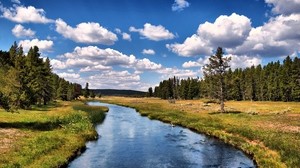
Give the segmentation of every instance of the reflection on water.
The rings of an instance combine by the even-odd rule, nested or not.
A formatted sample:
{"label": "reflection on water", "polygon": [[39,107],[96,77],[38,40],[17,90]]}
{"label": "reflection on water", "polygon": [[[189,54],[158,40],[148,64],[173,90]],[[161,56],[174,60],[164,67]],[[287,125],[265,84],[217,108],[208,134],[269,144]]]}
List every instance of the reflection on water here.
{"label": "reflection on water", "polygon": [[186,168],[201,167],[231,167],[238,167],[245,168],[254,167],[253,161],[248,158],[240,151],[218,140],[199,134],[193,132],[187,129],[180,127],[172,127],[168,124],[142,117],[133,109],[114,105],[91,102],[90,105],[104,105],[109,107],[109,111],[107,114],[104,122],[96,127],[98,133],[100,137],[97,141],[87,142],[87,150],[79,157],[69,164],[69,167],[76,168],[88,167],[115,168],[178,168],[182,167]]}

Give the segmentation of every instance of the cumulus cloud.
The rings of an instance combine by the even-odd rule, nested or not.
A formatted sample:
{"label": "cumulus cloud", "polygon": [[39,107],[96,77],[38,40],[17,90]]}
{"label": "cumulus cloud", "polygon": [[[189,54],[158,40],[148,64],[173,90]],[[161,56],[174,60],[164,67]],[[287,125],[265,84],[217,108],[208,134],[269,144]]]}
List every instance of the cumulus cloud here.
{"label": "cumulus cloud", "polygon": [[127,70],[123,71],[116,71],[111,70],[107,71],[102,71],[104,72],[89,77],[88,80],[92,81],[91,86],[93,88],[101,88],[120,89],[129,89],[145,91],[151,86],[149,84],[143,83],[140,81],[141,79],[140,75],[136,73],[131,73]]}
{"label": "cumulus cloud", "polygon": [[236,14],[237,13],[234,13],[229,16],[223,15],[222,15],[217,18],[214,23],[206,22],[204,24],[200,24],[197,32],[198,36],[202,39],[206,39],[207,41],[207,45],[211,46],[215,48],[219,46],[225,47],[226,48],[230,48],[235,47],[243,43],[244,41],[248,36],[251,29],[251,23],[250,19],[245,16]]}
{"label": "cumulus cloud", "polygon": [[200,24],[198,28],[197,33],[188,38],[181,44],[177,43],[173,44],[167,44],[166,47],[171,51],[181,56],[189,57],[190,56],[203,55],[207,55],[211,54],[212,49],[220,46],[226,48],[233,48],[237,46],[242,44],[248,36],[251,29],[251,23],[250,19],[245,16],[233,13],[230,16],[222,15],[217,18],[214,23],[206,22],[204,24]]}
{"label": "cumulus cloud", "polygon": [[50,63],[53,68],[56,69],[63,69],[67,68],[67,67],[64,61],[62,61],[55,59],[50,59]]}
{"label": "cumulus cloud", "polygon": [[239,55],[246,55],[269,56],[286,56],[295,52],[299,51],[300,46],[299,42],[300,36],[300,32],[298,31],[300,28],[300,14],[292,14],[287,16],[283,15],[280,15],[276,17],[272,18],[266,23],[262,26],[257,27],[251,29],[249,35],[243,44],[234,49],[232,49],[231,53]]}
{"label": "cumulus cloud", "polygon": [[85,23],[85,22],[79,24],[74,28],[70,26],[65,22],[61,19],[57,19],[55,22],[56,26],[56,31],[65,37],[79,43],[91,43],[98,44],[111,45],[115,43],[118,40],[117,35],[103,27],[98,23],[90,22]]}
{"label": "cumulus cloud", "polygon": [[44,24],[53,22],[53,20],[49,19],[45,16],[45,11],[42,9],[36,9],[35,7],[31,6],[26,7],[24,6],[13,6],[15,7],[7,8],[3,7],[1,8],[1,12],[3,12],[2,17],[15,22],[20,23],[42,23]]}
{"label": "cumulus cloud", "polygon": [[21,3],[20,0],[11,0],[12,3],[19,4]]}
{"label": "cumulus cloud", "polygon": [[[261,57],[250,56],[242,55],[225,54],[224,57],[231,57],[231,60],[229,64],[231,67],[231,69],[242,68],[251,67],[252,65],[256,66],[262,63],[262,61]],[[189,68],[202,67],[207,64],[209,64],[209,60],[210,56],[207,56],[203,58],[200,58],[196,61],[192,61],[184,62],[182,66],[184,68]]]}
{"label": "cumulus cloud", "polygon": [[99,64],[98,65],[92,66],[88,66],[80,69],[80,72],[86,72],[97,71],[110,70],[113,68],[110,66],[106,66]]}
{"label": "cumulus cloud", "polygon": [[161,68],[163,65],[152,62],[148,59],[138,59],[133,55],[126,55],[116,50],[109,48],[101,49],[96,46],[89,46],[87,47],[76,47],[73,52],[67,53],[61,56],[65,61],[63,65],[61,62],[56,62],[57,66],[62,68],[65,63],[65,68],[76,67],[81,67],[80,71],[83,72],[112,69],[112,66],[120,66],[124,68],[132,68],[139,71],[153,71]]}
{"label": "cumulus cloud", "polygon": [[265,2],[272,6],[272,12],[276,14],[283,14],[287,15],[295,13],[300,13],[300,0],[265,0]]}
{"label": "cumulus cloud", "polygon": [[157,71],[160,74],[162,74],[162,79],[164,79],[171,78],[175,76],[180,78],[197,77],[198,73],[198,72],[192,70],[186,69],[179,69],[175,67],[176,68],[164,68]]}
{"label": "cumulus cloud", "polygon": [[160,64],[155,63],[150,61],[149,59],[145,58],[144,59],[136,60],[134,67],[136,70],[141,71],[156,70],[158,70],[162,68],[162,65]]}
{"label": "cumulus cloud", "polygon": [[253,66],[253,65],[256,66],[262,63],[262,59],[259,57],[249,56],[243,55],[241,56],[229,54],[224,56],[229,57],[231,57],[231,60],[229,64],[230,64],[231,68],[232,69],[241,68],[245,68]]}
{"label": "cumulus cloud", "polygon": [[149,55],[154,55],[155,53],[156,52],[152,49],[143,49],[142,54]]}
{"label": "cumulus cloud", "polygon": [[30,40],[21,40],[19,43],[20,46],[21,44],[25,52],[29,52],[27,51],[32,47],[37,46],[41,52],[50,51],[52,48],[54,44],[53,41],[49,40],[41,40],[37,39],[34,39]]}
{"label": "cumulus cloud", "polygon": [[195,34],[190,37],[189,37],[181,44],[177,43],[171,44],[166,44],[166,47],[171,51],[181,56],[187,57],[199,55],[207,55],[211,53],[212,49],[212,48],[206,45],[206,42],[201,39],[201,37]]}
{"label": "cumulus cloud", "polygon": [[194,61],[187,61],[189,62],[184,62],[182,66],[183,68],[187,68],[200,67],[203,65],[198,62]]}
{"label": "cumulus cloud", "polygon": [[29,28],[30,29],[25,29],[22,25],[18,24],[17,24],[12,30],[13,35],[19,38],[22,37],[34,37],[35,35],[35,31],[33,31]]}
{"label": "cumulus cloud", "polygon": [[175,0],[173,5],[172,6],[172,11],[181,11],[185,8],[189,7],[190,5],[190,3],[185,0]]}
{"label": "cumulus cloud", "polygon": [[131,41],[132,39],[131,40],[131,35],[127,33],[122,33],[122,37],[124,40]]}
{"label": "cumulus cloud", "polygon": [[175,35],[168,30],[164,27],[161,25],[156,26],[154,25],[149,24],[151,23],[148,23],[144,24],[144,29],[138,29],[134,27],[130,27],[129,30],[131,32],[138,32],[142,37],[150,40],[157,41],[166,40],[175,38]]}
{"label": "cumulus cloud", "polygon": [[131,40],[131,35],[127,33],[121,31],[121,29],[117,28],[115,30],[116,33],[122,35],[122,39],[124,40],[131,41],[132,39]]}
{"label": "cumulus cloud", "polygon": [[58,76],[62,77],[60,78],[70,79],[73,80],[71,79],[76,79],[80,78],[80,75],[76,73],[68,73],[64,72],[62,73],[58,73]]}

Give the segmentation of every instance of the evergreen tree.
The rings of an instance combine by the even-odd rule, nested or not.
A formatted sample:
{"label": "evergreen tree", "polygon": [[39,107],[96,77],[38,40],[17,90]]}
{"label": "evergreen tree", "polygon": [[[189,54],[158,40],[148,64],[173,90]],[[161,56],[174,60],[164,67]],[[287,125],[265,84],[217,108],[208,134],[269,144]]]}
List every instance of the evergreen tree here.
{"label": "evergreen tree", "polygon": [[149,87],[148,92],[148,97],[152,97],[153,95],[153,91],[152,87]]}
{"label": "evergreen tree", "polygon": [[96,96],[94,92],[92,90],[90,93],[90,97],[93,98],[97,97]]}
{"label": "evergreen tree", "polygon": [[87,82],[84,90],[84,97],[87,98],[90,96],[89,86],[89,82],[88,84]]}
{"label": "evergreen tree", "polygon": [[205,76],[216,76],[218,80],[219,90],[218,96],[220,103],[220,108],[221,112],[225,112],[224,105],[225,97],[224,92],[225,94],[225,88],[224,75],[229,67],[230,67],[229,64],[230,58],[227,58],[223,57],[223,53],[224,55],[223,48],[219,47],[216,52],[216,55],[212,55],[209,59],[209,64],[206,64],[204,67],[204,72]]}

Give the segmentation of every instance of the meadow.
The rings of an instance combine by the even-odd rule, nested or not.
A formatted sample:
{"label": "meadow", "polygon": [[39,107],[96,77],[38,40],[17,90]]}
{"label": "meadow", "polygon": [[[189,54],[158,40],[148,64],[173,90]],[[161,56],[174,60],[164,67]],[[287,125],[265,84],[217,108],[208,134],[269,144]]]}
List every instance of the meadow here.
{"label": "meadow", "polygon": [[97,134],[94,128],[94,125],[104,120],[105,114],[108,110],[106,107],[91,107],[86,105],[82,102],[76,101],[78,102],[61,102],[53,103],[45,107],[34,107],[30,110],[20,110],[16,113],[11,113],[0,109],[0,167],[58,167],[65,166],[72,158],[81,153],[81,152],[85,147],[85,142],[89,140],[93,140],[97,138]]}
{"label": "meadow", "polygon": [[155,98],[135,98],[113,97],[103,97],[99,101],[131,107],[135,108],[141,115],[149,117],[151,119],[155,119],[189,128],[195,131],[216,137],[242,150],[255,160],[259,167],[299,167],[300,163],[300,103],[292,102],[269,102],[235,101],[229,101],[225,103],[225,107],[226,113],[218,113],[219,104],[209,100],[179,100],[171,103],[167,100],[163,100]]}

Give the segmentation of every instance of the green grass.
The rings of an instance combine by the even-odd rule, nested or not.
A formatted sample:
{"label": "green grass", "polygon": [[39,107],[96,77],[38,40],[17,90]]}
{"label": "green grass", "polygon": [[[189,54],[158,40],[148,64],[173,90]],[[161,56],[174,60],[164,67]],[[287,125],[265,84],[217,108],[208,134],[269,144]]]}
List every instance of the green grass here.
{"label": "green grass", "polygon": [[[246,153],[253,157],[259,167],[299,167],[300,163],[300,103],[271,102],[236,102],[232,101],[226,103],[226,108],[229,113],[217,113],[218,104],[202,105],[206,102],[200,100],[182,101],[177,101],[173,104],[167,102],[169,101],[152,98],[139,98],[102,97],[101,101],[112,103],[135,108],[141,115],[146,116],[152,119],[156,119],[173,124],[180,125],[205,134],[216,137],[228,143],[241,149]],[[289,109],[287,113],[282,113],[285,109]],[[256,111],[254,115],[248,111]]]}
{"label": "green grass", "polygon": [[77,151],[85,147],[85,142],[88,140],[94,139],[98,136],[94,128],[94,123],[101,122],[104,118],[107,108],[103,107],[90,107],[79,102],[60,102],[46,107],[35,107],[30,110],[20,110],[19,113],[10,113],[0,110],[0,136],[4,138],[0,138],[0,167],[58,167],[67,163],[70,158],[72,158]]}

